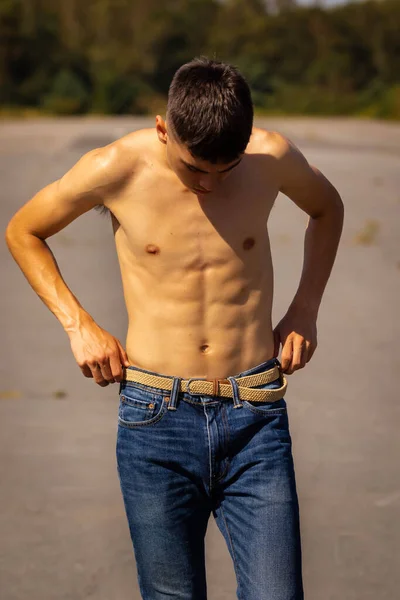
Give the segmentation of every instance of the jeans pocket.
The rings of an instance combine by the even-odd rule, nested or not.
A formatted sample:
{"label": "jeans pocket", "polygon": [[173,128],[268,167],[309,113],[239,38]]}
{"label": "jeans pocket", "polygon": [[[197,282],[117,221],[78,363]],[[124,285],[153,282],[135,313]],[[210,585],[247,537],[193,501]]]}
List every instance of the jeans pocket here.
{"label": "jeans pocket", "polygon": [[[253,417],[257,422],[261,421],[265,426],[278,440],[281,445],[286,448],[291,448],[291,438],[286,400],[282,398],[276,401],[249,401],[243,400],[243,406],[245,410],[252,413]],[[276,389],[281,387],[281,379],[259,386],[256,386],[256,389]]]}
{"label": "jeans pocket", "polygon": [[165,413],[167,408],[164,395],[141,387],[131,385],[124,383],[121,387],[119,396],[118,423],[121,427],[131,428],[153,424],[161,420]]}
{"label": "jeans pocket", "polygon": [[[287,413],[287,407],[285,399],[281,398],[280,400],[274,401],[264,400],[266,401],[243,400],[243,406],[255,414],[259,414],[261,416],[267,416],[285,414]],[[264,390],[281,388],[282,384],[280,378],[273,381],[259,386],[255,386],[254,389],[260,389]]]}

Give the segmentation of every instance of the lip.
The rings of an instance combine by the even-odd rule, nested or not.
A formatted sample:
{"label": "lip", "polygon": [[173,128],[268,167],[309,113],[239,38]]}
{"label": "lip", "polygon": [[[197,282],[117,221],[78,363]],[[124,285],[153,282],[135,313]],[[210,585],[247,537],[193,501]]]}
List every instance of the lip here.
{"label": "lip", "polygon": [[210,191],[204,191],[193,188],[194,191],[200,194],[207,194],[212,192]]}

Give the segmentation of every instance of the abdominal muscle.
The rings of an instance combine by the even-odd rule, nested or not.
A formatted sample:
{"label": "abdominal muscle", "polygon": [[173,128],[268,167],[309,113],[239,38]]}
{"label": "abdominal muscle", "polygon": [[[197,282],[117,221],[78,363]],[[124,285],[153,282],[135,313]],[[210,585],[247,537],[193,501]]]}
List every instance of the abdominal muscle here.
{"label": "abdominal muscle", "polygon": [[[188,378],[192,377],[221,378],[236,374],[273,357],[273,339],[270,304],[271,300],[267,277],[263,277],[262,289],[250,285],[238,277],[227,285],[217,271],[210,268],[208,274],[191,273],[179,282],[171,277],[168,283],[161,284],[157,282],[135,286],[131,276],[131,284],[125,283],[126,294],[131,300],[127,302],[129,321],[126,343],[126,350],[131,365],[165,374]],[[136,292],[141,289],[140,297]]]}
{"label": "abdominal muscle", "polygon": [[[243,159],[240,172],[229,177],[219,196],[210,194],[201,199],[189,191],[183,191],[157,162],[156,150],[135,175],[135,179],[115,201],[109,203],[128,316],[128,328],[125,345],[130,365],[167,375],[181,377],[226,378],[264,362],[275,356],[271,316],[273,293],[273,271],[267,225],[268,216],[278,191],[273,181],[260,181],[252,161]],[[152,144],[145,143],[147,153]]]}
{"label": "abdominal muscle", "polygon": [[[133,257],[130,251],[123,252],[122,234],[117,246],[120,262],[124,293],[128,314],[128,330],[126,340],[126,350],[131,365],[170,376],[189,377],[222,378],[239,373],[272,358],[274,349],[271,316],[273,289],[273,275],[268,235],[265,230],[264,239],[257,239],[257,249],[243,263],[231,249],[221,242],[220,260],[211,260],[190,251],[190,243],[180,245],[187,250],[181,262],[176,263],[176,256],[170,249],[154,244],[147,248],[148,255],[143,261]],[[163,252],[170,255],[163,258]]]}

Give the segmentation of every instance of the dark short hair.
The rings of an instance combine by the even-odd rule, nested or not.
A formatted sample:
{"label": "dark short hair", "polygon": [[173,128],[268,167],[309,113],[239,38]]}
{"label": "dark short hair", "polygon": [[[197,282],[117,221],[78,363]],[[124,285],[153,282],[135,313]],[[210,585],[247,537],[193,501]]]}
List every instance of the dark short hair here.
{"label": "dark short hair", "polygon": [[213,163],[223,162],[227,163],[231,162],[244,152],[251,136],[254,112],[250,89],[244,77],[235,66],[200,56],[181,66],[175,73],[169,88],[167,110],[167,124],[179,142],[184,143],[192,156]]}

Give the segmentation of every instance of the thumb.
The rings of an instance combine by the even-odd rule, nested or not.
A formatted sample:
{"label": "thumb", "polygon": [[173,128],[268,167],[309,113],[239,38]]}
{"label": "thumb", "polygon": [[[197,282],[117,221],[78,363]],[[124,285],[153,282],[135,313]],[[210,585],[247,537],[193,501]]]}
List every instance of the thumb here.
{"label": "thumb", "polygon": [[280,337],[278,327],[277,327],[273,330],[274,346],[274,357],[277,357],[279,353],[280,343]]}
{"label": "thumb", "polygon": [[120,342],[117,339],[117,343],[119,348],[121,360],[122,364],[126,367],[128,367],[130,364],[128,357]]}
{"label": "thumb", "polygon": [[285,342],[282,348],[281,361],[282,372],[286,373],[290,367],[292,362],[293,350],[293,341],[291,337],[287,337],[289,338],[286,338]]}

